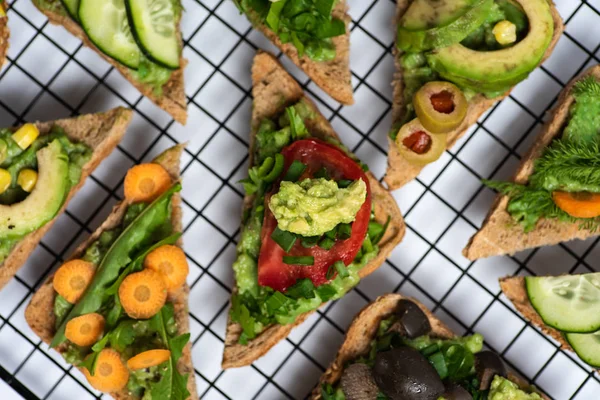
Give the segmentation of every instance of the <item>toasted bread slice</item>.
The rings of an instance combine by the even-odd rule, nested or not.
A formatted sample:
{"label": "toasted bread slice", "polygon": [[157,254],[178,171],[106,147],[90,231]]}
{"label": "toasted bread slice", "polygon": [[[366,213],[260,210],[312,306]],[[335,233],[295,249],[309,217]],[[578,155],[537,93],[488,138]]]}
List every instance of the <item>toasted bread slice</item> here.
{"label": "toasted bread slice", "polygon": [[[541,219],[531,232],[525,233],[521,225],[516,222],[506,210],[509,199],[503,195],[498,195],[480,229],[471,239],[463,251],[463,255],[471,260],[505,254],[510,254],[530,248],[555,244],[574,239],[584,239],[600,234],[587,229],[580,228],[580,224],[549,219]],[[561,135],[565,124],[569,117],[569,110],[574,100],[570,90],[579,79],[591,75],[600,81],[600,66],[594,66],[569,83],[559,97],[551,119],[544,126],[532,147],[523,159],[514,177],[515,182],[523,184],[527,183],[529,176],[533,173],[535,160],[541,156],[544,150],[552,141],[556,137]]]}
{"label": "toasted bread slice", "polygon": [[[321,384],[335,384],[340,380],[347,363],[368,353],[371,348],[371,343],[377,332],[381,321],[394,313],[397,309],[399,300],[407,299],[418,305],[429,319],[432,329],[432,336],[447,339],[456,336],[446,325],[432,314],[423,304],[412,298],[408,298],[399,294],[387,294],[377,298],[374,302],[370,303],[357,314],[347,331],[345,339],[335,359],[322,376],[317,387],[313,390],[311,400],[321,400]],[[530,385],[522,378],[510,372],[508,378],[519,385],[524,390],[531,390]],[[540,393],[545,400],[549,398]]]}
{"label": "toasted bread slice", "polygon": [[[51,7],[46,4],[47,0],[33,0],[33,3],[49,20],[53,24],[62,26],[73,35],[82,41],[85,45],[93,50],[120,72],[131,84],[145,96],[169,114],[178,122],[185,125],[187,120],[187,107],[184,84],[184,77],[183,70],[188,61],[181,57],[180,68],[172,72],[170,79],[162,88],[162,95],[157,95],[151,85],[139,82],[134,79],[128,68],[111,58],[107,56],[94,45],[90,40],[79,24],[72,19],[62,4],[60,0],[54,0]],[[180,44],[182,42],[180,34]]]}
{"label": "toasted bread slice", "polygon": [[2,15],[7,11],[8,5],[5,1],[0,1],[0,8],[5,12],[0,12],[0,69],[4,63],[8,51],[9,43],[8,41],[10,34],[8,26],[8,18]]}
{"label": "toasted bread slice", "polygon": [[57,215],[50,221],[38,229],[25,236],[12,250],[4,261],[0,265],[0,289],[10,281],[24,263],[43,237],[50,229],[54,222],[65,209],[71,199],[83,185],[86,179],[104,159],[113,151],[124,135],[132,117],[132,110],[120,107],[104,113],[92,114],[50,122],[36,123],[41,135],[47,134],[54,125],[62,128],[70,139],[87,145],[94,150],[91,159],[83,166],[80,181],[76,186],[72,187],[63,206]]}
{"label": "toasted bread slice", "polygon": [[[304,94],[299,84],[292,78],[272,55],[260,51],[255,58],[252,69],[253,91],[254,101],[252,111],[251,134],[251,150],[253,146],[253,139],[262,120],[278,114],[288,106],[292,105],[302,99],[312,107],[317,117],[307,122],[307,126],[312,135],[323,139],[329,137],[337,139],[336,134],[327,120],[319,112],[317,108]],[[308,312],[300,316],[292,325],[273,325],[267,328],[257,337],[244,345],[237,343],[242,331],[239,324],[228,322],[222,368],[240,367],[251,364],[288,335],[294,327],[302,323],[313,312]],[[389,215],[390,222],[387,232],[379,244],[380,248],[378,256],[365,266],[360,272],[361,279],[377,269],[385,260],[392,250],[401,240],[405,231],[405,225],[396,203],[392,196],[387,192],[371,173],[368,173],[373,199],[376,218],[379,222],[384,223]],[[249,207],[252,200],[248,195],[244,200],[244,208]]]}
{"label": "toasted bread slice", "polygon": [[[51,275],[33,296],[25,311],[25,319],[35,334],[39,336],[43,342],[50,344],[55,334],[55,316],[53,310],[56,294],[53,287]],[[95,232],[75,250],[70,259],[80,258],[93,241],[97,239],[104,231],[112,229],[120,225],[126,211],[128,203],[124,201],[115,205],[109,216]],[[179,334],[189,333],[189,313],[188,308],[189,288],[187,284],[180,289],[170,294],[168,300],[172,302],[174,306],[176,320]],[[154,161],[164,167],[169,173],[174,181],[179,180],[180,176],[180,157],[185,145],[178,145],[167,150],[157,157]],[[183,374],[189,374],[187,388],[191,395],[188,399],[197,399],[195,376],[191,356],[191,343],[187,343],[177,366],[179,371]],[[182,215],[180,194],[175,193],[172,200],[172,214],[171,218],[174,232],[182,232],[182,227],[181,217]],[[119,392],[109,394],[117,400],[134,399],[126,388]],[[64,349],[64,344],[56,349],[62,353]],[[176,245],[182,246],[181,238]]]}
{"label": "toasted bread slice", "polygon": [[[398,150],[394,142],[388,137],[389,148],[388,155],[388,168],[384,180],[390,190],[395,190],[417,177],[424,167],[414,165],[405,160]],[[462,124],[448,134],[447,143],[448,150],[477,122],[478,118],[496,103],[509,95],[510,91],[491,100],[480,94],[470,100],[467,114]],[[402,68],[399,60],[403,53],[395,47],[394,51],[396,70],[393,85],[394,89],[393,94],[392,119],[394,125],[403,118],[405,111],[404,97],[403,95],[404,85],[402,77]],[[552,0],[548,0],[554,21],[554,31],[552,40],[540,64],[544,62],[552,53],[564,29],[564,24]],[[397,7],[396,20],[398,23],[413,0],[397,0]]]}
{"label": "toasted bread slice", "polygon": [[354,103],[351,76],[349,56],[350,52],[350,37],[349,24],[351,19],[347,12],[347,8],[346,0],[340,0],[335,5],[332,13],[333,17],[345,21],[347,29],[346,34],[332,38],[333,43],[336,50],[336,57],[332,61],[324,62],[313,61],[306,55],[299,57],[297,49],[293,44],[289,43],[284,44],[274,32],[264,24],[255,25],[255,28],[261,32],[311,78],[313,82],[321,88],[335,100],[345,105],[350,105]]}

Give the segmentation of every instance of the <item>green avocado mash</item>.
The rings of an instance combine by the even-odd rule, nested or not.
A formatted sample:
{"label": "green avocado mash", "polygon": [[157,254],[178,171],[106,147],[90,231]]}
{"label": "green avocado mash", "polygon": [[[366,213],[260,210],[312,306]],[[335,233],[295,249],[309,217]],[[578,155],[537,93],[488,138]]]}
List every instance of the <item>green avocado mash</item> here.
{"label": "green avocado mash", "polygon": [[513,382],[500,376],[495,376],[492,382],[488,396],[488,400],[541,400],[542,398],[538,393],[527,393],[522,390]]}
{"label": "green avocado mash", "polygon": [[280,229],[307,237],[320,236],[331,230],[341,223],[352,223],[367,196],[366,185],[361,179],[355,181],[346,188],[339,188],[335,181],[319,178],[317,179],[306,179],[298,183],[285,181],[281,183],[279,190],[269,201],[269,207],[276,219]]}
{"label": "green avocado mash", "polygon": [[[38,169],[37,152],[56,139],[68,157],[68,174],[67,191],[80,181],[82,167],[91,158],[92,150],[84,144],[71,141],[60,127],[54,126],[48,134],[39,136],[26,150],[22,150],[12,138],[13,131],[6,129],[0,130],[0,168],[7,170],[11,176],[11,184],[0,196],[0,205],[13,205],[25,200],[29,194],[20,187],[17,181],[18,173],[24,169]],[[15,237],[5,238],[0,237],[0,264],[5,259],[13,248],[25,235],[19,235]]]}
{"label": "green avocado mash", "polygon": [[[242,181],[248,195],[253,195],[252,205],[244,214],[240,239],[237,246],[237,257],[233,265],[236,280],[237,292],[232,296],[231,319],[242,326],[243,332],[240,338],[240,343],[244,343],[260,334],[267,326],[275,324],[291,324],[303,313],[317,309],[324,302],[340,298],[360,281],[359,271],[379,253],[377,244],[386,228],[372,219],[369,225],[369,231],[357,256],[350,265],[341,267],[336,276],[327,283],[317,287],[308,279],[301,279],[284,293],[258,285],[258,261],[261,244],[260,238],[265,210],[265,195],[270,184],[261,179],[261,175],[258,171],[267,159],[274,157],[286,146],[294,141],[310,137],[305,121],[310,121],[315,115],[310,107],[301,101],[289,108],[277,120],[263,120],[257,132],[254,151],[254,164],[249,171],[249,178]],[[322,185],[335,193],[343,193],[336,182],[320,178],[308,181],[305,185],[316,188]],[[301,185],[285,185],[283,197],[290,191],[299,190],[294,187]],[[352,193],[367,190],[359,183],[355,183]],[[345,224],[336,223],[326,235]],[[353,197],[361,198],[363,204],[365,194],[355,193]],[[335,145],[342,150],[347,151],[341,144],[330,140]],[[301,240],[320,238],[316,236],[307,238],[300,235]],[[328,226],[333,222],[327,221]]]}
{"label": "green avocado mash", "polygon": [[552,198],[552,191],[600,193],[600,121],[598,114],[600,110],[600,83],[590,75],[576,83],[571,91],[575,99],[570,109],[569,120],[563,131],[562,136],[553,140],[541,156],[535,161],[534,170],[526,185],[509,182],[483,181],[486,185],[497,190],[510,198],[507,209],[515,221],[521,224],[525,232],[533,230],[539,220],[543,218],[579,223],[582,229],[596,230],[600,221],[596,218],[574,218],[556,206]]}

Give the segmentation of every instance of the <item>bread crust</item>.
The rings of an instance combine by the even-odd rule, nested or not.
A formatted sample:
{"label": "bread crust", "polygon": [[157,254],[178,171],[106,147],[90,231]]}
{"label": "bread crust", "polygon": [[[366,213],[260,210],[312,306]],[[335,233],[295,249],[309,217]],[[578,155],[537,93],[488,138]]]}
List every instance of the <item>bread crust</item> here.
{"label": "bread crust", "polygon": [[[347,331],[346,337],[333,362],[321,377],[319,383],[312,392],[311,400],[321,400],[321,384],[336,384],[341,378],[345,365],[349,362],[369,352],[371,343],[377,332],[381,321],[394,313],[398,306],[399,301],[404,299],[409,300],[417,304],[429,319],[432,329],[431,335],[444,339],[449,339],[456,336],[445,324],[432,314],[430,310],[415,299],[406,297],[399,294],[386,294],[379,297],[360,311],[355,317]],[[522,378],[510,372],[508,378],[519,385],[523,389],[529,389],[530,385]],[[549,400],[545,395],[539,394],[546,400]]]}
{"label": "bread crust", "polygon": [[[398,189],[418,176],[424,167],[411,164],[403,158],[393,140],[388,135],[388,167],[384,180],[390,190]],[[447,144],[447,150],[453,147],[456,142],[471,128],[484,113],[496,103],[509,95],[510,91],[501,96],[491,99],[479,94],[469,101],[469,105],[466,117],[459,127],[448,133]],[[402,68],[399,60],[403,53],[394,46],[394,56],[396,71],[394,75],[393,88],[392,121],[392,126],[403,118],[405,111],[405,106],[403,96],[404,85],[402,79]],[[559,13],[552,0],[548,0],[554,21],[554,30],[553,37],[540,65],[551,55],[564,29],[564,25]],[[413,0],[398,0],[395,23],[397,24]]]}
{"label": "bread crust", "polygon": [[354,103],[350,66],[350,35],[349,26],[351,19],[347,12],[348,7],[345,0],[341,0],[336,3],[332,12],[333,17],[342,20],[346,23],[346,34],[332,38],[333,43],[336,50],[336,56],[332,61],[322,62],[313,61],[306,55],[299,57],[296,47],[290,43],[283,44],[277,34],[264,24],[255,25],[255,28],[263,34],[311,78],[314,83],[322,89],[330,96],[337,101],[345,105],[350,105]]}
{"label": "bread crust", "polygon": [[[64,15],[47,9],[38,7],[38,8],[49,20],[53,24],[62,26],[73,35],[82,41],[85,45],[93,50],[116,69],[139,91],[146,97],[173,117],[178,122],[185,126],[187,119],[187,107],[184,84],[184,76],[183,71],[187,63],[183,56],[180,60],[180,68],[173,71],[169,80],[162,88],[163,92],[161,96],[155,95],[153,86],[139,82],[134,79],[128,68],[111,58],[107,56],[93,44],[80,26],[70,17],[66,14],[66,10]],[[180,44],[183,43],[180,36]],[[33,2],[37,7],[36,1]]]}
{"label": "bread crust", "polygon": [[[509,199],[503,195],[498,195],[495,200],[479,231],[472,237],[463,251],[463,255],[471,260],[505,254],[511,254],[529,248],[555,244],[574,239],[584,239],[599,234],[587,229],[579,229],[580,224],[550,219],[541,219],[532,232],[525,233],[521,225],[516,222],[506,210]],[[574,84],[581,79],[591,75],[600,81],[600,66],[594,66],[570,82],[561,93],[556,106],[551,117],[540,132],[532,147],[523,159],[513,178],[516,183],[526,184],[530,176],[533,172],[535,160],[541,156],[544,150],[556,137],[560,136],[569,116],[569,109],[575,100],[570,91]]]}
{"label": "bread crust", "polygon": [[120,107],[104,113],[92,114],[66,119],[48,122],[39,122],[35,124],[42,135],[48,134],[51,128],[56,125],[62,128],[70,139],[85,144],[94,150],[91,159],[83,166],[80,180],[78,184],[72,187],[61,209],[53,219],[38,229],[25,236],[11,251],[7,257],[0,265],[0,289],[7,284],[18,271],[36,247],[42,238],[50,229],[54,223],[64,211],[72,198],[84,184],[86,179],[104,159],[113,151],[124,135],[132,117],[132,110]]}
{"label": "bread crust", "polygon": [[[47,279],[33,296],[25,311],[25,319],[33,332],[41,338],[44,343],[50,344],[55,334],[55,316],[53,310],[56,295],[52,283],[53,274]],[[85,251],[104,231],[112,229],[120,225],[129,204],[125,200],[115,205],[108,217],[95,232],[76,249],[69,259],[76,259],[81,257]],[[188,308],[189,288],[187,284],[173,293],[169,293],[168,301],[172,302],[174,306],[175,317],[179,334],[189,333],[189,313]],[[179,159],[185,145],[178,145],[169,149],[159,156],[155,161],[164,167],[169,173],[174,181],[180,179]],[[190,394],[189,400],[198,399],[195,381],[195,375],[191,357],[191,342],[187,343],[177,365],[178,370],[183,374],[189,374],[187,387]],[[175,232],[182,232],[181,214],[182,215],[180,193],[174,193],[172,200],[172,225]],[[138,398],[128,393],[126,388],[119,392],[109,393],[113,398],[119,400],[129,400]],[[56,349],[60,354],[64,353],[64,344]],[[176,245],[183,246],[180,238]]]}
{"label": "bread crust", "polygon": [[[8,19],[5,15],[5,17],[0,17],[0,70],[5,61],[9,46],[9,39],[10,33],[8,25]],[[0,6],[5,12],[8,8],[8,4],[5,2],[0,0]]]}
{"label": "bread crust", "polygon": [[[254,100],[251,127],[251,149],[253,148],[255,135],[262,120],[276,115],[287,107],[302,99],[312,107],[317,117],[312,120],[307,121],[308,128],[314,136],[324,139],[328,137],[339,139],[329,123],[319,112],[317,108],[304,94],[298,83],[292,78],[272,55],[260,51],[255,58],[252,70],[253,92]],[[309,317],[315,311],[301,314],[293,324],[285,325],[273,325],[269,327],[246,345],[240,345],[238,341],[242,331],[240,326],[229,319],[226,336],[222,367],[226,369],[248,365],[263,355],[281,340],[288,336],[291,330]],[[371,173],[367,173],[371,188],[376,219],[383,224],[389,214],[391,219],[388,230],[380,243],[380,251],[377,257],[365,266],[358,274],[363,278],[376,270],[385,260],[392,250],[401,240],[405,232],[405,225],[396,203],[393,198],[374,177]],[[251,196],[244,199],[244,209],[250,207],[252,200]]]}

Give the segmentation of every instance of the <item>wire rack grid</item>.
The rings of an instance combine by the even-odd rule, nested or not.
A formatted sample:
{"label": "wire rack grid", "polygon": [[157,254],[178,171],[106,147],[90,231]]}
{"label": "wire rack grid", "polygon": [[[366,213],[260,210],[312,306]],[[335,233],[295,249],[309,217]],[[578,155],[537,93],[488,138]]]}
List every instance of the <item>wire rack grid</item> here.
{"label": "wire rack grid", "polygon": [[[196,379],[201,399],[304,399],[334,356],[354,313],[383,292],[399,292],[419,298],[459,334],[478,332],[485,334],[487,346],[503,355],[509,364],[554,399],[598,399],[600,391],[599,375],[527,323],[500,293],[497,278],[509,274],[553,274],[599,270],[598,238],[474,262],[464,259],[460,252],[469,237],[479,227],[495,195],[479,183],[482,178],[507,179],[532,142],[562,86],[584,69],[599,62],[600,0],[556,0],[567,27],[552,57],[514,90],[510,97],[493,107],[454,148],[412,182],[394,193],[408,224],[406,237],[386,263],[344,298],[321,309],[253,366],[223,372],[220,367],[229,298],[233,279],[231,268],[238,235],[242,189],[237,182],[246,174],[251,93],[249,70],[257,48],[278,52],[239,15],[231,0],[182,0],[186,11],[182,23],[185,56],[190,61],[185,74],[190,119],[186,127],[180,126],[131,87],[115,70],[61,28],[50,25],[28,0],[12,0],[8,14],[12,36],[7,65],[0,71],[0,127],[36,120],[48,120],[103,110],[121,104],[137,111],[126,138],[91,177],[19,273],[0,294],[0,399],[106,399],[86,384],[84,377],[41,343],[24,321],[23,312],[33,292],[75,247],[99,225],[122,195],[122,177],[127,168],[153,156],[177,142],[190,142],[183,157],[185,249],[190,263],[190,318]],[[390,18],[395,12],[394,0],[363,1],[348,0],[352,22],[352,68],[356,105],[343,108],[324,94],[284,57],[282,62],[306,88],[347,145],[381,178],[386,164],[386,134],[390,125],[393,30]]]}

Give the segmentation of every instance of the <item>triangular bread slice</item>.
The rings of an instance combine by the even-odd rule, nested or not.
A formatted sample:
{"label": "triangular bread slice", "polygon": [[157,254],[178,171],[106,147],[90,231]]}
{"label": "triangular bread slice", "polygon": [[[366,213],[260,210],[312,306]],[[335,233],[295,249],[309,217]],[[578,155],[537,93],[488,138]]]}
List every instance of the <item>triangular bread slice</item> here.
{"label": "triangular bread slice", "polygon": [[[8,17],[0,15],[0,70],[5,61],[8,50],[9,44],[9,38],[10,34],[8,24]],[[4,1],[0,0],[0,8],[4,9],[4,15],[9,5]]]}
{"label": "triangular bread slice", "polygon": [[[187,120],[187,107],[184,84],[184,75],[183,71],[188,61],[182,58],[180,59],[180,68],[172,72],[170,79],[162,88],[162,95],[158,96],[154,93],[154,89],[151,85],[139,82],[133,79],[129,69],[113,59],[107,56],[94,45],[90,40],[79,24],[72,19],[60,1],[54,1],[52,8],[39,4],[48,0],[33,0],[34,5],[47,17],[52,24],[63,26],[65,29],[82,41],[85,45],[93,50],[105,60],[118,70],[131,84],[145,96],[173,117],[178,122],[185,125]],[[182,44],[181,33],[179,39]]]}
{"label": "triangular bread slice", "polygon": [[[321,400],[321,384],[335,384],[340,380],[347,363],[368,353],[371,348],[371,341],[375,337],[381,321],[396,312],[400,300],[407,299],[417,304],[429,319],[432,329],[432,336],[444,339],[449,339],[456,336],[445,324],[432,314],[430,310],[415,299],[406,297],[399,294],[387,294],[379,297],[360,311],[355,317],[347,331],[345,339],[337,354],[335,359],[322,376],[316,388],[312,391],[311,400]],[[532,390],[531,386],[520,376],[509,372],[508,378],[519,385],[523,390]],[[549,399],[544,394],[539,393],[545,399]]]}
{"label": "triangular bread slice", "polygon": [[[47,280],[33,296],[25,311],[25,317],[26,321],[36,335],[40,337],[44,343],[50,344],[55,334],[55,319],[53,308],[56,295],[52,283],[52,275]],[[119,226],[125,214],[128,204],[125,200],[115,205],[109,216],[95,232],[76,249],[69,259],[80,258],[90,244],[94,241],[105,231]],[[168,301],[173,302],[179,334],[189,333],[189,312],[188,308],[189,288],[187,284],[173,293],[169,293]],[[178,145],[165,151],[153,161],[164,167],[175,181],[180,180],[180,157],[185,145]],[[187,388],[191,395],[188,399],[192,400],[199,398],[196,391],[195,376],[191,356],[191,341],[185,346],[182,356],[178,362],[177,368],[183,374],[189,374]],[[182,232],[182,221],[181,198],[179,193],[175,193],[172,199],[172,211],[171,218],[174,232]],[[122,391],[109,394],[117,400],[134,399],[125,387]],[[65,346],[56,349],[62,353]],[[176,245],[183,246],[180,238]]]}
{"label": "triangular bread slice", "polygon": [[[302,99],[313,108],[317,118],[306,121],[309,130],[314,137],[339,139],[328,121],[320,113],[317,108],[304,94],[299,84],[292,78],[272,55],[260,51],[255,58],[252,70],[253,92],[254,101],[252,111],[251,134],[251,150],[253,146],[253,139],[262,120],[278,114],[288,106],[292,105]],[[228,321],[222,367],[226,368],[239,367],[251,364],[288,335],[294,327],[302,323],[313,312],[308,312],[300,316],[293,325],[271,325],[257,337],[244,346],[238,343],[241,332],[240,325]],[[379,254],[359,272],[362,279],[377,269],[385,260],[393,249],[401,240],[405,231],[405,225],[395,200],[382,186],[372,174],[368,173],[369,180],[373,197],[376,219],[383,224],[389,215],[390,221],[388,229],[381,241]],[[251,203],[251,198],[247,196],[244,200],[244,208],[248,207]]]}
{"label": "triangular bread slice", "polygon": [[[405,160],[398,150],[394,142],[388,137],[389,148],[388,155],[388,168],[384,180],[390,190],[395,190],[417,177],[424,167],[414,165]],[[476,96],[470,101],[466,117],[460,126],[448,134],[447,145],[447,151],[454,145],[484,113],[496,103],[509,95],[510,91],[491,100],[480,94]],[[392,116],[393,126],[404,117],[405,107],[403,93],[404,87],[402,75],[402,69],[399,60],[402,53],[394,46],[395,66],[396,70],[393,83],[393,95]],[[552,0],[548,0],[554,21],[554,31],[552,40],[540,64],[544,62],[552,53],[564,29],[564,25],[560,15]],[[396,23],[400,20],[413,0],[397,0]]]}
{"label": "triangular bread slice", "polygon": [[264,24],[257,25],[254,27],[262,33],[312,79],[313,82],[322,89],[330,96],[337,101],[345,105],[350,105],[354,103],[350,66],[350,35],[349,26],[351,19],[347,12],[348,7],[345,0],[339,0],[333,8],[332,17],[342,20],[346,23],[346,34],[332,38],[333,43],[336,50],[336,56],[333,60],[325,62],[312,61],[307,55],[300,57],[296,48],[292,43],[282,43],[278,36],[269,28]]}
{"label": "triangular bread slice", "polygon": [[70,139],[85,144],[94,150],[91,159],[83,166],[80,181],[76,186],[72,187],[63,206],[54,218],[43,226],[27,235],[15,246],[4,261],[0,265],[0,290],[13,277],[24,263],[43,237],[50,229],[54,222],[65,209],[71,199],[83,185],[87,177],[91,174],[104,158],[110,154],[121,140],[132,118],[132,110],[121,107],[102,113],[83,115],[78,117],[35,124],[39,130],[41,135],[47,134],[54,125],[62,128]]}
{"label": "triangular bread slice", "polygon": [[[472,237],[463,251],[463,255],[471,260],[503,254],[510,254],[530,248],[555,244],[574,239],[584,239],[600,234],[580,227],[580,223],[572,223],[549,219],[541,219],[531,232],[525,233],[521,225],[516,223],[506,210],[509,199],[503,195],[498,195],[482,225],[481,229]],[[552,116],[542,129],[532,147],[523,159],[514,177],[515,182],[523,184],[527,183],[529,177],[533,172],[535,160],[541,156],[544,150],[552,141],[556,137],[561,135],[565,124],[569,118],[569,110],[574,100],[570,90],[577,81],[586,76],[593,76],[600,81],[600,66],[596,66],[589,69],[579,77],[570,82],[560,95]]]}

